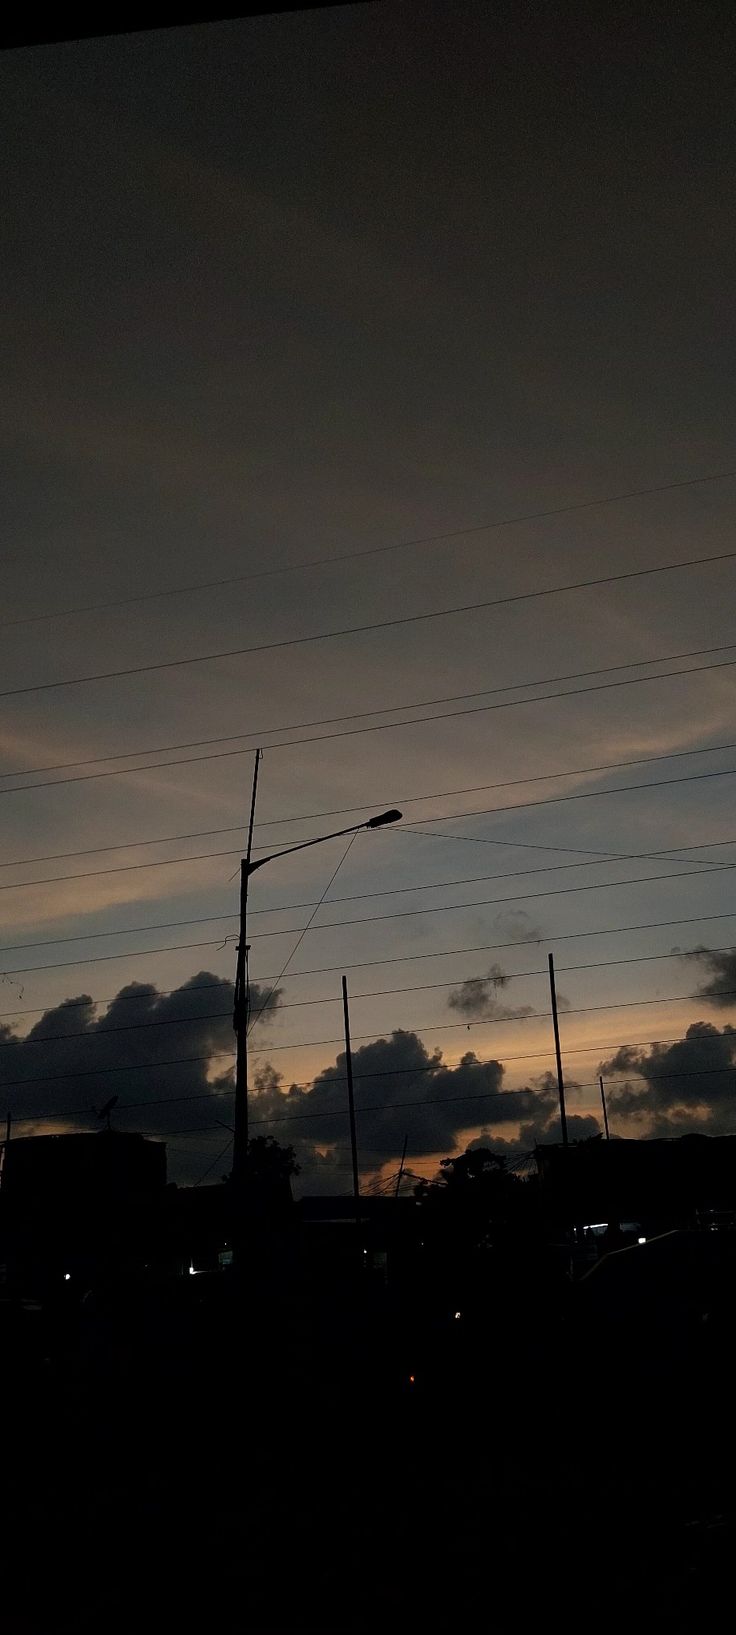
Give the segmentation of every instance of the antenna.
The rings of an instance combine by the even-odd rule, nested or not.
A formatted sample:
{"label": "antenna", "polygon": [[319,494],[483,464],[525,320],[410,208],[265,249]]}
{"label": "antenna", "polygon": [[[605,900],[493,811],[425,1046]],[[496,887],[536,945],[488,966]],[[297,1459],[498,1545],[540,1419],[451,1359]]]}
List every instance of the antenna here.
{"label": "antenna", "polygon": [[119,1099],[117,1095],[113,1095],[108,1101],[101,1110],[96,1110],[98,1119],[102,1120],[106,1119],[106,1130],[111,1131],[111,1114]]}

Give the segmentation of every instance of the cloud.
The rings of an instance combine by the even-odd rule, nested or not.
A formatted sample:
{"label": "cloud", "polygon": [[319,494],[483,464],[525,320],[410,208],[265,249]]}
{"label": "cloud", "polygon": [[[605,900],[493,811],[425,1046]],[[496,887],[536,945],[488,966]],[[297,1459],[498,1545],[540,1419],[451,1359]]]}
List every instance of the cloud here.
{"label": "cloud", "polygon": [[493,917],[492,924],[496,933],[511,941],[527,942],[531,943],[545,941],[543,929],[534,923],[526,911],[515,909],[509,909],[502,911]]}
{"label": "cloud", "polygon": [[697,1021],[688,1028],[684,1038],[670,1045],[655,1044],[645,1051],[632,1046],[622,1046],[611,1058],[599,1064],[599,1071],[607,1078],[615,1077],[625,1081],[618,1087],[610,1088],[608,1097],[609,1115],[647,1124],[651,1135],[670,1135],[692,1130],[714,1134],[733,1130],[736,1116],[736,1102],[733,1085],[733,1071],[736,1058],[736,1029],[727,1023],[722,1030],[710,1022]]}
{"label": "cloud", "polygon": [[710,976],[697,988],[697,995],[718,1007],[729,1008],[736,1006],[736,949],[712,951],[700,946],[687,955],[689,959],[699,961]]}
{"label": "cloud", "polygon": [[468,1019],[481,1020],[504,1020],[524,1017],[533,1013],[533,1007],[529,1005],[513,1007],[501,1003],[498,997],[499,993],[506,988],[511,980],[499,964],[494,963],[486,977],[466,979],[459,988],[450,992],[447,1002],[449,1007]]}
{"label": "cloud", "polygon": [[[397,1029],[390,1037],[372,1041],[352,1053],[360,1160],[362,1168],[373,1169],[399,1156],[406,1133],[412,1158],[452,1152],[458,1149],[458,1132],[472,1124],[480,1106],[488,1123],[516,1123],[528,1115],[538,1092],[530,1089],[503,1091],[504,1066],[497,1060],[480,1062],[473,1052],[467,1052],[455,1067],[444,1064],[440,1049],[430,1052],[416,1033]],[[338,1055],[334,1064],[317,1075],[310,1087],[284,1086],[280,1075],[269,1065],[256,1074],[251,1108],[252,1120],[275,1120],[266,1126],[270,1133],[278,1134],[278,1121],[283,1120],[283,1140],[299,1143],[299,1156],[306,1172],[305,1148],[346,1145],[348,1138],[347,1101],[344,1052]]]}
{"label": "cloud", "polygon": [[[120,1102],[113,1119],[118,1126],[164,1134],[220,1120],[229,1125],[232,1119],[232,1029],[233,983],[202,970],[170,993],[160,993],[153,984],[134,982],[121,989],[101,1015],[89,995],[74,996],[47,1010],[23,1039],[6,1023],[0,1029],[0,1088],[4,1105],[18,1122],[19,1133],[28,1134],[35,1128],[88,1127],[95,1122],[95,1111],[116,1094]],[[254,1011],[263,1006],[264,1023],[280,1006],[281,990],[270,991],[251,984]]]}
{"label": "cloud", "polygon": [[[388,1038],[374,1041],[354,1052],[353,1061],[360,1170],[374,1170],[398,1160],[406,1134],[411,1161],[434,1154],[439,1157],[461,1150],[460,1135],[482,1115],[483,1131],[470,1146],[490,1146],[492,1151],[515,1157],[541,1143],[561,1140],[556,1082],[548,1073],[521,1089],[503,1090],[504,1066],[498,1061],[482,1062],[469,1051],[454,1068],[444,1063],[440,1049],[430,1053],[417,1034],[398,1029]],[[268,1063],[255,1074],[251,1104],[252,1127],[262,1118],[266,1130],[294,1147],[301,1167],[300,1191],[350,1190],[345,1058],[343,1053],[308,1086],[285,1086],[281,1075]],[[596,1118],[568,1116],[569,1139],[578,1140],[600,1133]],[[518,1135],[508,1136],[508,1128],[517,1124]]]}

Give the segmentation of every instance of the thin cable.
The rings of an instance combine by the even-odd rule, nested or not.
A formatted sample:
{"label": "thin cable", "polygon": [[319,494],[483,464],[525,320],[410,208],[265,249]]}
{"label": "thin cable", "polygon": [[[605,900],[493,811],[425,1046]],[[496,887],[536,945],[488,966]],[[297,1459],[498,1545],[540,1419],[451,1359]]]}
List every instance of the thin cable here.
{"label": "thin cable", "polygon": [[[528,947],[531,943],[540,944],[552,940],[556,943],[586,937],[619,934],[626,932],[706,923],[736,916],[736,910],[713,914],[700,914],[695,916],[614,928],[603,928],[566,934],[556,933],[554,938],[524,938],[495,945],[473,945],[465,948],[398,956],[327,966],[305,968],[291,975],[295,977],[385,965],[473,952],[497,952],[510,948]],[[160,946],[153,949],[131,950],[116,954],[92,956],[88,959],[49,962],[29,967],[7,969],[0,973],[0,977],[32,974],[51,969],[62,969],[172,952],[176,953],[202,948],[222,948],[222,944],[215,940],[173,945]],[[501,903],[521,900],[513,897],[496,900]],[[368,922],[330,922],[336,925]],[[473,903],[465,905],[449,905],[459,907],[481,906]],[[15,1010],[5,1014],[13,1016],[22,1013]],[[635,882],[627,881],[605,884],[630,884]],[[664,876],[653,876],[653,880],[668,878]],[[674,875],[679,880],[684,875]]]}
{"label": "thin cable", "polygon": [[[483,876],[463,877],[406,887],[390,887],[378,891],[350,894],[329,899],[331,903],[357,902],[402,894],[439,890],[459,885],[531,876],[537,874],[599,867],[625,860],[656,860],[667,855],[670,861],[686,863],[692,861],[702,865],[703,873],[733,869],[736,863],[723,863],[702,859],[677,858],[667,854],[643,853],[602,855],[591,861],[538,866],[528,869],[499,871]],[[31,941],[0,947],[0,955],[35,949],[167,929],[203,924],[236,923],[237,915],[232,912],[222,915],[208,915],[168,922],[159,922],[129,927],[114,926],[104,931],[79,933],[69,936]],[[319,909],[324,901],[324,895],[321,899],[250,910],[251,914],[265,915],[310,908]],[[692,870],[683,875],[674,877],[688,877]],[[304,931],[311,927],[311,918]]]}
{"label": "thin cable", "polygon": [[443,609],[377,621],[258,644],[236,649],[222,650],[173,660],[161,661],[0,690],[0,698],[24,696],[104,681],[121,679],[267,652],[277,651],[414,624],[431,622],[446,618],[549,597],[643,578],[733,560],[736,556],[736,550],[591,579],[465,604]]}
{"label": "thin cable", "polygon": [[221,1150],[209,1164],[203,1173],[194,1184],[196,1186],[201,1186],[212,1171],[222,1160],[233,1142],[234,1137],[231,1135]]}
{"label": "thin cable", "polygon": [[9,628],[161,600],[171,596],[191,594],[294,572],[302,572],[324,566],[332,566],[365,558],[454,540],[529,522],[544,520],[638,498],[647,497],[736,478],[736,471],[727,471],[597,498],[503,518],[446,532],[324,557],[252,571],[248,573],[181,586],[168,587],[163,590],[45,613],[27,615],[0,622],[0,628]]}
{"label": "thin cable", "polygon": [[[592,791],[585,791],[512,803],[498,807],[462,811],[444,816],[436,814],[426,819],[417,819],[410,825],[396,825],[391,833],[420,833],[426,823],[447,821],[452,822],[484,815],[495,815],[563,803],[667,787],[736,775],[736,768],[683,775],[670,779],[650,780],[640,783]],[[28,887],[110,875],[122,872],[134,872],[240,855],[243,848],[238,847],[185,857],[113,866],[15,882],[0,883],[0,891],[20,890]],[[720,865],[704,860],[704,871],[719,867],[730,868],[732,864]],[[277,909],[261,909],[253,912],[277,912]],[[311,903],[290,906],[307,908]],[[643,852],[632,857],[651,855]]]}
{"label": "thin cable", "polygon": [[[550,1011],[545,1009],[537,1012],[528,1011],[521,1015],[488,1018],[476,1017],[455,1022],[446,1022],[442,1020],[430,1020],[416,1024],[402,1024],[401,1031],[418,1035],[429,1032],[439,1033],[459,1029],[471,1030],[480,1027],[499,1027],[504,1025],[524,1023],[534,1020],[549,1019]],[[569,1016],[619,1009],[627,1009],[645,1005],[653,1008],[662,1003],[700,1001],[708,1003],[708,996],[697,993],[677,996],[655,996],[640,1000],[630,1000],[578,1007],[567,1007],[562,1014]],[[292,1042],[285,1044],[265,1046],[253,1054],[263,1056],[278,1052],[337,1045],[342,1039],[338,1036],[333,1038]],[[369,1033],[351,1035],[354,1040],[375,1040],[378,1036],[374,1030]],[[719,999],[736,996],[736,990],[720,989],[717,995]]]}
{"label": "thin cable", "polygon": [[[557,974],[610,968],[638,963],[693,957],[700,952],[711,954],[736,952],[736,947],[732,944],[705,950],[672,951],[599,961],[591,961],[565,966],[557,966]],[[487,976],[472,973],[467,976],[460,975],[441,983],[423,983],[382,990],[372,990],[351,994],[352,1001],[460,986],[467,982],[484,982],[490,980]],[[231,978],[225,977],[216,981],[196,985],[185,989],[145,991],[125,995],[126,1003],[155,1000],[183,991],[187,994],[231,987]],[[279,1004],[279,1012],[321,1004],[341,1004],[339,995],[333,994]],[[117,995],[91,997],[76,1001],[63,1001],[64,1012],[93,1005],[112,1005],[118,999]],[[402,957],[409,959],[430,959],[471,952],[494,952],[493,948],[482,947],[469,950],[446,950],[433,953]],[[55,1006],[37,1006],[0,1013],[0,1020],[21,1016],[44,1014]],[[529,977],[547,976],[549,971],[545,967],[531,970],[504,972],[504,979],[509,981]],[[342,965],[317,969],[322,972],[355,968]],[[259,981],[280,981],[279,977],[265,975]],[[130,1029],[139,1026],[155,1026],[159,1023],[127,1024]],[[59,1038],[86,1036],[86,1032],[81,1035],[63,1034]],[[584,935],[607,935],[606,930]],[[192,1012],[191,1020],[203,1019]],[[295,973],[291,980],[308,973]],[[229,1010],[218,1015],[231,1015]],[[376,963],[395,963],[390,960]]]}
{"label": "thin cable", "polygon": [[[496,781],[490,784],[464,787],[386,799],[382,804],[402,807],[434,799],[441,799],[569,777],[593,775],[640,765],[652,765],[672,760],[736,750],[736,743],[730,742],[673,752],[663,755],[635,757],[613,763],[598,764],[593,766],[560,769],[527,777]],[[195,831],[131,841],[77,849],[61,853],[43,854],[0,862],[0,868],[19,868],[35,864],[115,851],[133,849],[240,832],[242,824],[202,831]],[[352,807],[323,812],[304,814],[257,824],[258,828],[310,821],[337,815],[350,815],[372,810],[372,807]],[[540,850],[586,851],[586,848],[535,846]],[[495,842],[499,844],[525,844],[520,842]],[[268,848],[262,846],[253,849],[260,852]],[[595,855],[617,855],[602,852]],[[678,849],[692,849],[697,843],[692,846]]]}
{"label": "thin cable", "polygon": [[311,926],[317,912],[324,902],[332,885],[343,865],[357,835],[353,834],[350,838],[339,861],[311,915],[309,920],[301,932],[270,992],[248,1025],[248,1033],[252,1031],[284,976],[304,937]]}
{"label": "thin cable", "polygon": [[[472,715],[579,696],[601,691],[692,675],[734,666],[736,659],[673,671],[570,689],[487,705],[417,717],[411,720],[383,723],[373,726],[284,740],[268,746],[269,752],[289,747],[298,747],[335,739],[422,725]],[[12,785],[0,791],[0,795],[31,791],[149,771],[164,771],[169,768],[252,754],[252,745],[242,749],[219,752],[204,756],[186,757],[96,773],[29,784]],[[516,690],[508,686],[500,691]]]}
{"label": "thin cable", "polygon": [[[701,657],[732,650],[735,644],[728,643],[702,649],[690,650],[585,670],[482,689],[476,692],[442,696],[422,701],[408,701],[370,710],[252,730],[248,732],[175,743],[31,768],[11,769],[0,774],[3,779],[14,777],[33,777],[50,772],[105,763],[114,760],[129,760],[136,756],[173,753],[178,750],[241,742],[245,738],[258,739],[278,733],[301,731],[315,726],[332,725],[408,710],[433,708],[437,705],[467,701],[537,686],[553,685],[562,681],[580,680],[596,676],[672,662],[691,657]],[[263,820],[255,825],[258,829],[298,819]],[[316,813],[307,816],[322,817],[333,813]],[[249,745],[236,753],[250,753]],[[122,768],[123,771],[146,770],[139,768]],[[198,757],[195,759],[206,759],[218,757]],[[188,764],[174,762],[162,764]]]}
{"label": "thin cable", "polygon": [[[102,1066],[98,1068],[81,1070],[79,1074],[44,1075],[26,1079],[0,1081],[5,1088],[24,1083],[54,1082],[86,1076],[150,1069],[219,1058],[230,1054],[227,1050],[210,1052],[210,1056],[176,1058],[161,1062],[154,1059],[141,1063]],[[483,1027],[496,1027],[507,1024],[549,1019],[549,1010],[517,1016],[464,1019],[458,1022],[429,1021],[402,1027],[401,1031],[416,1034]],[[689,1002],[704,999],[701,993],[673,996],[655,996],[640,1000],[631,1000],[567,1008],[564,1014],[570,1016],[646,1006],[655,1007],[661,1003]],[[56,1041],[64,1042],[67,1038],[104,1039],[107,1033],[133,1031],[165,1024],[159,1022],[151,1024],[134,1024],[129,1027],[116,1027],[96,1033],[85,1033],[50,1036],[46,1039],[10,1041],[3,1041],[3,1048],[19,1049],[29,1044],[44,1044]],[[343,1042],[339,1036],[334,1038],[292,1042],[280,1045],[271,1045],[253,1053],[262,1056],[277,1052],[336,1045]],[[170,1019],[171,1024],[187,1024],[194,1020],[227,1019],[229,1011],[206,1016]],[[382,1036],[374,1030],[366,1034],[354,1034],[353,1039],[374,1041]],[[736,997],[736,990],[721,989],[718,998]]]}
{"label": "thin cable", "polygon": [[[535,1098],[545,1093],[539,1088],[524,1086],[516,1089],[442,1098],[420,1098],[400,1103],[387,1102],[358,1106],[357,1112],[385,1111],[397,1106],[418,1107],[437,1104],[439,1100],[455,1101],[499,1099],[527,1097]],[[213,1098],[218,1102],[234,1098],[234,1090],[215,1091],[211,1089],[178,1097],[149,1098],[143,1101],[119,1103],[119,1113]],[[626,1078],[650,1082],[733,1073],[733,1066],[728,1064],[712,1068],[680,1069],[652,1075],[644,1075],[626,1070]],[[429,1062],[420,1067],[389,1069],[356,1073],[356,1080],[402,1076],[412,1079],[420,1074],[453,1071],[458,1064]],[[257,1118],[250,1121],[254,1124],[267,1124],[280,1122],[297,1122],[348,1116],[347,1107]],[[598,1050],[649,1048],[682,1043],[680,1039],[638,1041],[581,1047],[565,1051],[567,1055],[586,1053],[591,1054]],[[86,1107],[69,1110],[54,1109],[50,1111],[13,1116],[14,1124],[36,1123],[57,1118],[68,1119],[88,1116],[94,1109]],[[537,1052],[505,1057],[505,1061],[549,1058],[549,1052]],[[473,1067],[498,1067],[497,1059],[474,1061]],[[345,1074],[330,1073],[328,1084],[332,1085],[344,1082]],[[575,1089],[593,1088],[596,1080],[569,1087]],[[197,1130],[219,1128],[219,1123],[205,1126],[197,1126]],[[312,1082],[291,1088],[312,1089]],[[35,1083],[46,1081],[28,1079],[18,1083]],[[171,1134],[185,1133],[180,1129],[174,1129]]]}
{"label": "thin cable", "polygon": [[[232,1013],[228,1010],[211,1013],[192,1012],[184,1016],[159,1018],[152,1021],[101,1026],[63,1033],[0,1039],[0,1049],[18,1049],[71,1040],[102,1041],[112,1034],[152,1030],[158,1027],[224,1020]],[[496,1025],[511,1022],[546,1018],[550,1012],[544,1011],[528,1011],[524,1015],[495,1017],[469,1016],[458,1022],[437,1021],[419,1025],[410,1031]],[[410,987],[376,991],[352,995],[354,1001],[409,993],[440,990],[473,984],[484,985],[494,979],[476,975],[456,978],[448,982],[419,984]],[[583,1012],[703,999],[707,1002],[712,996],[697,992],[693,994],[670,996],[653,995],[641,1000],[630,1000],[583,1007],[567,1007],[564,1015],[575,1015]],[[339,996],[333,995],[274,1006],[280,1012],[309,1006],[340,1003]],[[290,1043],[265,1047],[261,1054],[276,1050],[306,1048],[311,1045],[339,1043],[339,1039]],[[522,972],[504,973],[504,982],[547,975],[546,969]],[[253,1027],[267,1008],[285,973],[285,966],[254,1018]],[[686,957],[671,953],[667,955],[640,956],[642,960]],[[558,973],[598,967],[558,967]],[[720,989],[718,999],[732,996],[736,990]],[[600,963],[625,965],[638,962],[635,958],[621,961]],[[356,1035],[357,1039],[373,1038],[374,1034]]]}

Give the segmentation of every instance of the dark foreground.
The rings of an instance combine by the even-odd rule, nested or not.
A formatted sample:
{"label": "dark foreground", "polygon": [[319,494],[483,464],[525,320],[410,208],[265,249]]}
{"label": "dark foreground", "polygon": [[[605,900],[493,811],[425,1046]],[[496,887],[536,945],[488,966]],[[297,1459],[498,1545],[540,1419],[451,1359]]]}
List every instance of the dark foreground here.
{"label": "dark foreground", "polygon": [[730,1310],[614,1315],[519,1295],[512,1309],[483,1301],[461,1316],[399,1312],[382,1292],[342,1291],[340,1299],[250,1290],[244,1304],[224,1275],[146,1292],[114,1293],[85,1313],[3,1311],[5,1370],[1,1554],[3,1631],[15,1635],[149,1629],[240,1631],[366,1631],[377,1626],[506,1628],[560,1617],[568,1627],[705,1624],[728,1600],[736,1525]]}

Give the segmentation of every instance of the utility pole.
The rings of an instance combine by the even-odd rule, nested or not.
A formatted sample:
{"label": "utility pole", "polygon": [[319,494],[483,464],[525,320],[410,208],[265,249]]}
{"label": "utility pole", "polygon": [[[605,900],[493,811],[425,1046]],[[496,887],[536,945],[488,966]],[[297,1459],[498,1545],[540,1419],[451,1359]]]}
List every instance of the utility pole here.
{"label": "utility pole", "polygon": [[407,1150],[408,1134],[405,1134],[404,1139],[400,1165],[396,1185],[395,1197],[398,1199],[399,1196],[401,1183],[403,1178],[405,1159]]}
{"label": "utility pole", "polygon": [[603,1077],[599,1076],[599,1082],[606,1140],[610,1139],[606,1100]]}
{"label": "utility pole", "polygon": [[[247,927],[248,888],[250,876],[263,867],[281,858],[343,836],[356,834],[362,830],[374,830],[401,819],[402,813],[394,808],[356,824],[288,846],[253,860],[252,850],[259,768],[262,752],[259,748],[255,758],[246,855],[241,864],[240,877],[240,906],[233,1016],[233,1025],[236,1037],[234,1140],[231,1199],[233,1204],[235,1255],[237,1265],[244,1236],[243,1224],[247,1177],[248,1131],[248,1066],[247,1039],[250,1014]],[[353,1128],[354,1169],[356,1197],[357,1193],[357,1159],[355,1149],[355,1133]],[[345,994],[346,1033],[349,1059],[349,1032],[347,1028],[347,999]]]}
{"label": "utility pole", "polygon": [[553,955],[551,951],[548,957],[552,1014],[555,1046],[560,1113],[562,1140],[563,1147],[568,1147],[568,1139],[564,1084],[560,1042]]}
{"label": "utility pole", "polygon": [[354,1096],[353,1075],[347,985],[346,975],[342,975],[342,988],[345,1038],[346,1068],[350,1133],[356,1229],[360,1231],[360,1194]]}
{"label": "utility pole", "polygon": [[247,1040],[249,1017],[247,918],[248,884],[252,870],[251,861],[259,769],[262,752],[259,748],[255,755],[246,856],[241,863],[240,877],[239,930],[237,953],[233,1024],[236,1035],[236,1050],[233,1177],[237,1211],[241,1213],[244,1196],[248,1140],[248,1067]]}

